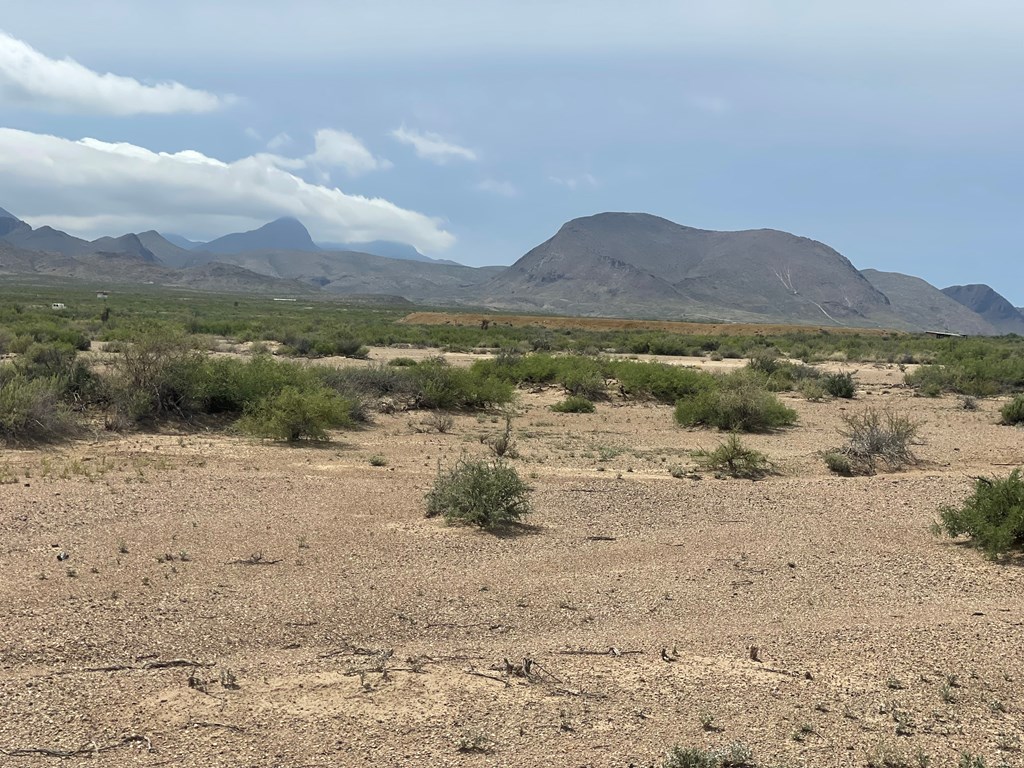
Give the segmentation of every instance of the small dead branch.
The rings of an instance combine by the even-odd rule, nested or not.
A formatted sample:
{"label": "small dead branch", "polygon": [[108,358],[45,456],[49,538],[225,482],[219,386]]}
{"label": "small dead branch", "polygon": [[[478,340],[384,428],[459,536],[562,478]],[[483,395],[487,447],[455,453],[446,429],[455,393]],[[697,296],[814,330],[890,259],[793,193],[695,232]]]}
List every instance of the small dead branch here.
{"label": "small dead branch", "polygon": [[281,563],[282,559],[266,559],[261,552],[253,552],[248,558],[232,560],[226,564],[231,565],[266,566]]}
{"label": "small dead branch", "polygon": [[493,675],[488,674],[471,669],[462,670],[466,674],[484,678],[501,683],[507,688],[511,685],[507,679]]}
{"label": "small dead branch", "polygon": [[145,743],[147,752],[153,752],[152,741],[147,737],[136,733],[125,737],[119,741],[101,746],[94,742],[72,750],[65,750],[53,748],[41,748],[29,747],[9,749],[0,748],[0,754],[13,757],[41,756],[59,758],[63,759],[81,756],[91,756],[101,753],[110,751],[136,743]]}
{"label": "small dead branch", "polygon": [[225,729],[233,732],[244,733],[245,729],[240,726],[229,724],[216,722],[202,721],[190,721],[183,727],[187,728],[189,727],[218,728]]}
{"label": "small dead branch", "polygon": [[601,535],[593,535],[585,537],[587,541],[615,541],[618,539],[613,536]]}
{"label": "small dead branch", "polygon": [[557,651],[561,655],[583,655],[606,656],[620,657],[626,655],[632,655],[643,654],[644,650],[622,650],[611,645],[607,650],[592,650],[586,649]]}
{"label": "small dead branch", "polygon": [[118,664],[57,671],[54,675],[65,675],[89,673],[102,673],[124,671],[135,671],[187,667],[197,668],[202,667],[211,667],[213,664],[186,659],[171,659],[169,660],[152,660],[139,664]]}

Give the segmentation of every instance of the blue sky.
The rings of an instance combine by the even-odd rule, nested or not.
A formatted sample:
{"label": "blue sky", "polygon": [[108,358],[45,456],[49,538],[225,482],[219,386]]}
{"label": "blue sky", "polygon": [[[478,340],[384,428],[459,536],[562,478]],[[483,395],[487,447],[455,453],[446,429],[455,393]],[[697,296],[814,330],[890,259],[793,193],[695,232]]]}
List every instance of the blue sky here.
{"label": "blue sky", "polygon": [[87,236],[153,228],[202,239],[257,225],[278,215],[296,215],[321,240],[403,239],[431,255],[473,264],[510,263],[573,217],[609,210],[651,212],[685,225],[713,229],[778,228],[827,242],[859,266],[916,274],[937,285],[983,281],[1024,306],[1024,257],[1018,223],[1024,206],[1024,45],[1024,7],[1004,0],[831,3],[786,0],[695,2],[564,0],[392,2],[195,2],[169,4],[53,1],[5,8],[0,20],[0,205],[36,224],[50,223]]}

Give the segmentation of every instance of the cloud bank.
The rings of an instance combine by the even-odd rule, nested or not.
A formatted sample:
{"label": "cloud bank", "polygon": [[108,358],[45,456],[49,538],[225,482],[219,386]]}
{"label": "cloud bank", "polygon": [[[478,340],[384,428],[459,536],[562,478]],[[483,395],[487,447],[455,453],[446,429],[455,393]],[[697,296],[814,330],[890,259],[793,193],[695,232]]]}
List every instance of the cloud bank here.
{"label": "cloud bank", "polygon": [[213,111],[223,106],[227,100],[208,92],[189,88],[177,82],[165,82],[149,85],[129,77],[95,72],[69,58],[59,60],[51,59],[20,40],[0,31],[0,104],[6,101],[57,111],[96,113],[112,115],[198,113]]}
{"label": "cloud bank", "polygon": [[417,156],[440,165],[445,165],[451,159],[461,159],[475,162],[478,158],[476,152],[448,141],[436,133],[422,132],[407,129],[403,126],[392,131],[390,135],[399,142],[413,147]]}
{"label": "cloud bank", "polygon": [[439,252],[451,246],[455,240],[438,219],[400,207],[384,199],[347,194],[336,188],[311,184],[281,166],[290,162],[305,163],[267,155],[254,155],[228,163],[191,150],[174,153],[155,152],[129,143],[110,143],[88,138],[76,140],[0,127],[0,176],[11,207],[30,223],[46,222],[88,235],[153,228],[205,236],[223,235],[226,226],[257,225],[286,214],[301,219],[319,240],[338,242],[388,240],[411,244],[423,252]]}

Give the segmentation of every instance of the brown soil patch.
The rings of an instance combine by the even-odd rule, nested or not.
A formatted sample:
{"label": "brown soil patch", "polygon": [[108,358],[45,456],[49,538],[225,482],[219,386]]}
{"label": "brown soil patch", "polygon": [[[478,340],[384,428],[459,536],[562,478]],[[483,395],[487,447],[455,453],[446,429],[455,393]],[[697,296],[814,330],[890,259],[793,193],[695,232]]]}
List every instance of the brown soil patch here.
{"label": "brown soil patch", "polygon": [[[339,434],[325,447],[290,448],[216,434],[105,436],[53,450],[4,451],[0,457],[0,749],[80,750],[91,766],[208,766],[654,765],[672,744],[717,747],[746,741],[762,765],[865,766],[868,753],[881,748],[931,754],[933,766],[957,765],[961,749],[1019,766],[1024,735],[1024,571],[928,533],[939,505],[961,501],[976,475],[1004,474],[1024,459],[1024,430],[996,426],[999,401],[982,401],[979,412],[961,411],[955,399],[913,399],[894,368],[858,370],[863,389],[855,402],[810,403],[784,395],[802,419],[794,430],[743,439],[778,462],[784,474],[758,482],[672,477],[671,467],[692,467],[689,450],[717,445],[720,434],[676,428],[668,406],[613,400],[590,415],[556,414],[546,408],[562,396],[554,390],[521,393],[516,466],[535,488],[533,528],[511,535],[489,535],[423,518],[423,499],[439,462],[486,452],[480,439],[502,428],[497,416],[460,415],[451,434],[422,434],[409,427],[419,414],[382,415],[369,430]],[[850,479],[827,475],[818,452],[837,443],[841,413],[869,405],[890,405],[922,420],[921,465],[902,473]],[[3,766],[55,765],[53,756],[0,756]],[[533,659],[533,680],[505,671]]]}
{"label": "brown soil patch", "polygon": [[802,325],[727,323],[722,324],[568,316],[545,316],[436,312],[413,312],[397,322],[409,324],[430,325],[480,326],[485,320],[492,326],[525,327],[533,326],[561,330],[565,329],[599,331],[662,331],[684,335],[723,335],[768,336],[793,333],[853,334],[883,336],[904,335],[904,332],[882,329]]}

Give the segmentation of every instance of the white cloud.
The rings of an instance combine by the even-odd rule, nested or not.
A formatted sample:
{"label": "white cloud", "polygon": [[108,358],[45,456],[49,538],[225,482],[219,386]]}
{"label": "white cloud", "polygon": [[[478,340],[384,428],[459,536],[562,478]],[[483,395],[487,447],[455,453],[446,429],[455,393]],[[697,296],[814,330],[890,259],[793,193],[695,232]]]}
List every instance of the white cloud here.
{"label": "white cloud", "polygon": [[270,139],[267,143],[267,148],[273,152],[278,151],[289,146],[294,142],[292,138],[287,132],[281,132]]}
{"label": "white cloud", "polygon": [[457,145],[446,140],[436,133],[422,132],[407,129],[403,126],[390,132],[391,136],[401,143],[409,145],[413,147],[418,157],[442,165],[452,158],[458,158],[470,161],[478,160],[476,152],[468,148]]}
{"label": "white cloud", "polygon": [[320,129],[315,136],[315,152],[307,158],[307,162],[325,168],[339,167],[345,169],[350,175],[354,176],[375,170],[381,170],[393,167],[390,161],[376,157],[364,146],[360,140],[350,133],[331,129]]}
{"label": "white cloud", "polygon": [[598,180],[590,173],[586,173],[579,176],[567,177],[549,176],[548,179],[551,183],[568,188],[570,190],[574,191],[580,188],[585,187],[596,188],[599,184]]}
{"label": "white cloud", "polygon": [[165,82],[149,85],[129,77],[95,72],[69,58],[59,60],[51,59],[20,40],[0,31],[0,103],[9,102],[22,103],[58,111],[96,113],[116,115],[144,114],[195,113],[212,111],[224,105],[226,100],[212,93],[189,88],[177,82]]}
{"label": "white cloud", "polygon": [[167,231],[184,230],[195,236],[215,236],[225,233],[224,224],[257,226],[281,215],[291,215],[303,221],[320,241],[392,240],[408,243],[425,252],[438,252],[454,244],[454,238],[438,219],[400,207],[384,199],[347,194],[338,189],[312,184],[286,170],[294,160],[271,155],[253,155],[229,163],[189,150],[176,153],[158,153],[127,143],[109,143],[89,138],[78,141],[0,127],[0,174],[5,192],[29,222],[63,223],[84,236],[153,228]]}
{"label": "white cloud", "polygon": [[478,190],[505,197],[514,197],[518,195],[518,189],[510,182],[491,179],[484,179],[475,185]]}

